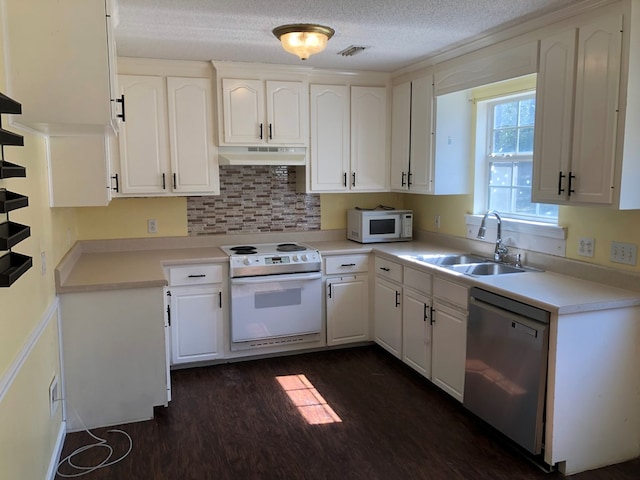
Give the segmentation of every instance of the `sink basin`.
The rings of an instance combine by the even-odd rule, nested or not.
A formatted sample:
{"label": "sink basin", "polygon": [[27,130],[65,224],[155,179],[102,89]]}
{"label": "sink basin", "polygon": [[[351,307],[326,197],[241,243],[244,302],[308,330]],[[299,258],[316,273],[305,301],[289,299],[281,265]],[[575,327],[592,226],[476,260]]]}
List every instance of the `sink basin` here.
{"label": "sink basin", "polygon": [[445,266],[450,266],[464,264],[478,264],[486,261],[486,259],[475,255],[467,254],[448,254],[446,255],[422,255],[410,257],[414,260],[432,265]]}
{"label": "sink basin", "polygon": [[526,269],[509,265],[490,262],[484,262],[486,263],[464,264],[454,265],[450,267],[452,270],[469,275],[476,275],[480,276],[491,275],[497,275],[526,272]]}

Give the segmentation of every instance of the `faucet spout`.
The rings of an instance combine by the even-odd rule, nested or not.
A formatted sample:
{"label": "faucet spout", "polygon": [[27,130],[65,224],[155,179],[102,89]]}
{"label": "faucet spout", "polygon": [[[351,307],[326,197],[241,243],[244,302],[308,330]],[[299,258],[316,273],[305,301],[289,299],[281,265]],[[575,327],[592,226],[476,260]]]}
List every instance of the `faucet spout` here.
{"label": "faucet spout", "polygon": [[501,224],[502,220],[499,214],[496,210],[490,210],[485,213],[482,220],[478,231],[477,238],[484,239],[486,232],[486,224],[487,218],[491,215],[495,216],[497,223],[497,234],[495,247],[494,252],[494,261],[502,261],[504,257],[508,252],[508,248],[503,245],[501,231]]}

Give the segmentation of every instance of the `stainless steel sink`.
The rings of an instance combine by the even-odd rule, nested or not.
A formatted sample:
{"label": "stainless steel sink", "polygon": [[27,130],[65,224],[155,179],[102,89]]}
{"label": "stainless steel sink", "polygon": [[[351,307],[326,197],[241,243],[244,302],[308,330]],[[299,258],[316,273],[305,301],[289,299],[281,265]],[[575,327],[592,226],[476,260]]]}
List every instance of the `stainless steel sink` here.
{"label": "stainless steel sink", "polygon": [[485,262],[486,263],[464,264],[455,265],[448,267],[455,271],[469,275],[487,276],[485,275],[497,275],[526,272],[527,269],[499,263]]}
{"label": "stainless steel sink", "polygon": [[486,262],[486,259],[472,254],[447,254],[445,255],[424,255],[412,256],[411,258],[419,262],[446,267],[462,264],[476,264]]}

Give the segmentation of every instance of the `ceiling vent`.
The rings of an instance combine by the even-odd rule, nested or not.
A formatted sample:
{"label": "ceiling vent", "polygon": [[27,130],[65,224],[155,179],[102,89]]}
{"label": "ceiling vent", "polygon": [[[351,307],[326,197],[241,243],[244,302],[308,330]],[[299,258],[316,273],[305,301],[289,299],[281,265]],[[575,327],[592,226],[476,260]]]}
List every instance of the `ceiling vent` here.
{"label": "ceiling vent", "polygon": [[345,56],[353,56],[363,51],[367,47],[361,46],[356,46],[352,45],[337,53],[340,55]]}

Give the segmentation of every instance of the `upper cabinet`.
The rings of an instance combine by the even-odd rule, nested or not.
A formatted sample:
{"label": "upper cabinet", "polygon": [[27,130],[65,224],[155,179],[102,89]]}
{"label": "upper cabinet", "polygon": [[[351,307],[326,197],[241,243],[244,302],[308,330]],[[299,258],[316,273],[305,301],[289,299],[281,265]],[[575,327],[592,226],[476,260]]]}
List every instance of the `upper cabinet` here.
{"label": "upper cabinet", "polygon": [[62,3],[37,0],[4,0],[5,17],[12,20],[6,23],[4,41],[7,64],[7,86],[12,97],[24,102],[25,108],[22,116],[13,118],[13,122],[50,134],[105,133],[105,127],[113,127],[119,109],[112,91],[115,87],[113,39],[111,33],[110,0],[66,0]]}
{"label": "upper cabinet", "polygon": [[212,90],[211,82],[208,78],[171,77],[144,75],[121,75],[119,79],[121,92],[126,102],[126,116],[120,127],[120,169],[119,188],[122,195],[127,196],[142,195],[146,196],[219,194],[219,179],[217,159],[213,139]]}
{"label": "upper cabinet", "polygon": [[[637,152],[623,152],[625,116],[626,110],[627,134],[637,136],[638,123],[637,114],[624,107],[629,104],[622,101],[620,85],[631,85],[629,62],[638,62],[632,58],[638,55],[640,32],[634,32],[640,25],[626,25],[623,29],[623,14],[614,14],[594,17],[592,21],[545,39],[541,41],[540,62],[537,89],[536,126],[534,154],[533,200],[538,202],[564,204],[594,204],[611,205],[618,208],[640,208],[640,196],[637,192],[638,167],[630,171],[636,180],[623,191],[623,169],[628,169],[632,154],[636,157],[633,163],[637,164]],[[623,49],[623,35],[635,35],[635,44],[626,41],[627,48]],[[638,95],[629,91],[628,95]]]}
{"label": "upper cabinet", "polygon": [[462,194],[468,191],[467,171],[470,159],[471,140],[471,103],[467,97],[466,91],[455,92],[438,96],[434,101],[433,78],[432,74],[425,74],[413,80],[396,85],[393,89],[391,169],[391,191],[427,194]]}
{"label": "upper cabinet", "polygon": [[384,191],[388,189],[387,120],[387,87],[367,86],[323,85],[312,84],[310,88],[310,100],[311,108],[310,131],[311,151],[309,163],[311,192]]}
{"label": "upper cabinet", "polygon": [[260,145],[264,144],[281,145],[306,145],[308,134],[308,85],[300,81],[282,81],[222,78],[222,98],[223,120],[220,126],[220,145]]}

